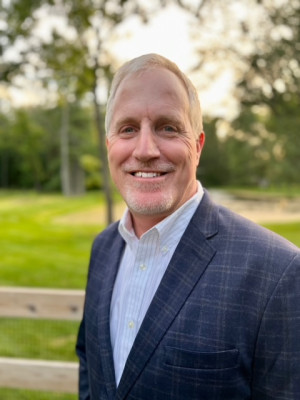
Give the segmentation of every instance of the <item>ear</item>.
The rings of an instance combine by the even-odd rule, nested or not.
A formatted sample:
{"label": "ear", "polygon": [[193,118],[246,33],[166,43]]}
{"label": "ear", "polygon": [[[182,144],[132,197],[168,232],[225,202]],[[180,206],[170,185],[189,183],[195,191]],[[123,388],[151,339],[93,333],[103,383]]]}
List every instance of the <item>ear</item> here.
{"label": "ear", "polygon": [[205,143],[205,133],[206,132],[202,131],[197,139],[196,143],[197,157],[197,165],[199,164],[201,153]]}

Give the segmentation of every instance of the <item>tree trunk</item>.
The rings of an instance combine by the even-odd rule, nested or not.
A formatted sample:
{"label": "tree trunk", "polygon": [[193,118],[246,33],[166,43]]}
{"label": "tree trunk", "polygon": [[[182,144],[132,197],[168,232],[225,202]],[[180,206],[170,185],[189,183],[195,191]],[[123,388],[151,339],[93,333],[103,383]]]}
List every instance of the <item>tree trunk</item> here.
{"label": "tree trunk", "polygon": [[2,153],[1,162],[1,182],[0,186],[3,188],[8,188],[9,184],[9,157],[8,153],[4,150]]}
{"label": "tree trunk", "polygon": [[103,186],[106,202],[106,218],[107,226],[113,222],[113,204],[111,184],[110,179],[110,175],[107,157],[106,148],[106,137],[104,129],[104,123],[99,103],[98,103],[96,91],[96,85],[95,83],[93,93],[94,97],[95,115],[96,125],[98,133],[99,139],[99,150],[100,158],[102,162],[102,172],[101,170],[103,181]]}
{"label": "tree trunk", "polygon": [[61,162],[60,169],[61,181],[61,185],[62,193],[66,196],[70,196],[71,194],[70,166],[69,153],[69,108],[67,103],[62,104],[62,112],[60,136],[60,154]]}
{"label": "tree trunk", "polygon": [[81,195],[85,193],[85,179],[84,172],[77,157],[71,157],[69,164],[70,166],[70,180],[71,194],[74,195]]}

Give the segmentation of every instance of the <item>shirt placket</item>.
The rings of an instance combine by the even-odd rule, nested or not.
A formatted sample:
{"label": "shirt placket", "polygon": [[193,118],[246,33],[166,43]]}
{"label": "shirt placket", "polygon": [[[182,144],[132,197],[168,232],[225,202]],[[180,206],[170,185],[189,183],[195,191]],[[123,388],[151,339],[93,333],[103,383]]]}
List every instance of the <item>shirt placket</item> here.
{"label": "shirt placket", "polygon": [[124,354],[127,357],[133,344],[141,323],[140,313],[149,274],[149,265],[150,261],[149,256],[148,241],[146,237],[140,240],[136,250],[136,254],[128,291],[127,306],[124,317],[124,330],[126,333],[124,336],[123,346]]}

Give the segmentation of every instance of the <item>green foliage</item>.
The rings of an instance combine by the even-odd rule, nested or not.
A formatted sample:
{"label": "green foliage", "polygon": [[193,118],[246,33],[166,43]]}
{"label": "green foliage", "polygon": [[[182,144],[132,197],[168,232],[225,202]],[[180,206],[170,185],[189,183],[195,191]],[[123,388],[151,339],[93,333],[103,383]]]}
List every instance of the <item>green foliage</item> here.
{"label": "green foliage", "polygon": [[12,174],[13,174],[9,167],[11,165],[11,161],[14,152],[13,145],[9,132],[10,121],[8,117],[4,114],[0,114],[0,187],[7,187]]}
{"label": "green foliage", "polygon": [[[38,108],[28,109],[19,109],[11,113],[9,118],[0,113],[0,153],[1,174],[0,179],[0,188],[33,188],[40,191],[59,191],[61,186],[60,175],[61,164],[60,135],[60,127],[62,115],[62,108],[56,107],[49,109]],[[71,165],[74,160],[79,163],[81,156],[95,157],[98,151],[98,142],[92,125],[91,110],[74,103],[70,105],[69,138],[69,161]]]}
{"label": "green foliage", "polygon": [[[105,92],[112,75],[114,57],[106,45],[106,39],[116,27],[134,13],[145,21],[168,2],[164,1],[145,7],[135,0],[118,1],[76,1],[68,0],[58,3],[51,0],[27,1],[14,0],[5,3],[0,19],[8,26],[0,31],[0,46],[7,50],[18,40],[25,37],[27,46],[15,61],[2,65],[3,80],[12,85],[17,74],[27,76],[24,72],[29,65],[36,73],[36,78],[49,90],[57,89],[58,107],[55,113],[45,109],[50,118],[41,127],[33,117],[23,110],[16,121],[14,134],[0,133],[1,187],[35,187],[44,190],[58,190],[60,186],[60,160],[59,133],[61,129],[60,107],[64,104],[71,104],[70,139],[70,157],[77,162],[83,155],[98,156],[98,148],[104,149],[103,114],[97,119],[97,130],[101,146],[89,147],[91,127],[76,101],[87,100],[98,110],[97,97],[97,86]],[[239,75],[237,95],[241,104],[241,114],[234,123],[225,140],[220,141],[217,134],[218,120],[206,122],[207,143],[203,153],[198,175],[206,185],[249,185],[293,183],[298,181],[299,161],[299,135],[297,131],[299,124],[299,40],[300,12],[299,1],[282,2],[258,2],[265,17],[269,31],[252,32],[253,26],[247,19],[241,23],[240,38],[255,36],[255,52],[245,52],[235,42],[232,46],[237,59],[248,66],[243,76]],[[66,30],[73,33],[66,35],[54,27],[49,33],[49,40],[44,40],[33,32],[39,7],[66,17]],[[100,178],[98,172],[87,170],[87,188],[95,188],[107,181],[107,176]],[[223,60],[225,55],[232,56],[232,49],[220,47],[208,51],[214,56],[219,50]],[[257,114],[253,106],[267,107],[269,115],[265,118]],[[192,11],[201,19],[200,11],[205,2]],[[192,8],[182,2],[177,4],[191,12]],[[222,2],[212,2],[211,11]],[[106,157],[102,154],[102,164],[106,164]],[[23,141],[18,141],[22,129]],[[92,43],[87,40],[87,36],[92,37]]]}
{"label": "green foliage", "polygon": [[97,189],[102,187],[102,181],[100,173],[101,168],[101,164],[99,158],[89,154],[84,154],[80,159],[81,165],[85,172],[85,178],[86,188],[89,190]]}
{"label": "green foliage", "polygon": [[252,106],[245,106],[238,119],[232,124],[233,128],[232,132],[228,135],[225,141],[225,150],[228,155],[229,167],[231,174],[230,184],[239,185],[243,184],[266,185],[272,185],[295,184],[299,183],[300,157],[300,136],[298,130],[300,120],[299,113],[300,103],[296,106],[289,101],[282,99],[277,104],[277,110],[275,114],[269,106],[264,105],[263,117],[261,114],[261,108]]}
{"label": "green foliage", "polygon": [[229,181],[229,176],[227,155],[222,147],[222,144],[218,138],[216,126],[217,120],[215,119],[211,121],[204,121],[204,128],[206,136],[204,148],[201,155],[200,162],[197,175],[200,180],[204,186],[217,186],[226,185]]}
{"label": "green foliage", "polygon": [[[243,149],[247,146],[246,139],[252,154],[252,162],[249,156],[241,160],[242,164],[251,162],[252,179],[256,181],[262,180],[268,184],[299,183],[300,157],[300,136],[298,130],[300,119],[299,115],[300,103],[299,91],[300,79],[299,59],[300,55],[300,1],[288,1],[275,4],[271,2],[264,4],[266,15],[270,28],[270,32],[264,36],[256,45],[257,51],[251,54],[247,60],[249,67],[239,84],[238,92],[241,105],[241,113],[233,124],[234,128],[230,141],[239,141],[239,147]],[[241,130],[246,138],[243,143],[239,136]],[[268,110],[263,116],[257,110]],[[255,145],[251,144],[252,139],[258,139]],[[247,177],[246,169],[243,176]],[[236,158],[233,153],[231,149],[231,155]],[[239,183],[237,178],[235,183]]]}
{"label": "green foliage", "polygon": [[43,130],[24,110],[17,110],[15,114],[15,120],[12,128],[15,143],[17,143],[17,152],[19,163],[19,172],[22,177],[22,184],[25,187],[31,186],[39,189],[45,177],[45,173],[42,161],[43,139]]}
{"label": "green foliage", "polygon": [[283,99],[278,106],[278,111],[272,115],[266,122],[266,126],[269,131],[274,132],[277,138],[276,144],[274,146],[273,150],[276,150],[277,145],[277,168],[275,168],[277,179],[281,181],[290,182],[299,182],[300,160],[300,134],[299,136],[300,116],[299,112],[300,106],[300,101],[299,96],[292,96],[287,100]]}

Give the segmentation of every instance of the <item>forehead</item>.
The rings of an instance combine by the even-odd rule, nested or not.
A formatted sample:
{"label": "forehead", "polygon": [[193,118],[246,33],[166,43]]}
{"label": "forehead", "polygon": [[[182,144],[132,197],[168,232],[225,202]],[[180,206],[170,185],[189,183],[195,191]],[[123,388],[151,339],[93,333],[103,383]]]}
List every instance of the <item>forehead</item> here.
{"label": "forehead", "polygon": [[113,114],[124,108],[128,108],[132,105],[136,107],[151,106],[169,106],[187,109],[188,107],[188,97],[187,92],[181,80],[172,72],[166,69],[160,68],[152,68],[147,70],[136,72],[129,75],[122,80],[116,92],[113,108]]}

